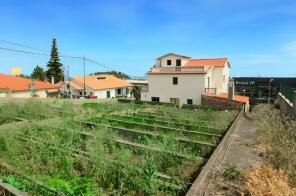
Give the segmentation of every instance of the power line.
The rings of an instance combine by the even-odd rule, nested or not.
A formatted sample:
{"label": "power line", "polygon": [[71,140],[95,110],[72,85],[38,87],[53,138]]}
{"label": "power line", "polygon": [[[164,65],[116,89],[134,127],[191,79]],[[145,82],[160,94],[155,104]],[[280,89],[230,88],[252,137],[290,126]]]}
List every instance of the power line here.
{"label": "power line", "polygon": [[[30,49],[38,51],[40,51],[48,53],[49,54],[34,52],[29,51],[14,49],[2,47],[0,47],[0,49],[10,51],[23,53],[30,54],[46,56],[50,56],[49,51],[47,50],[33,47],[23,44],[9,41],[5,40],[0,40],[0,42],[6,43],[12,45],[14,45]],[[96,64],[107,69],[112,71],[116,71],[116,70],[107,65],[96,61],[88,58],[77,56],[68,55],[60,53],[60,57],[76,59],[78,59],[91,62],[92,63]],[[133,76],[128,74],[127,75],[132,78],[137,78],[137,76]]]}
{"label": "power line", "polygon": [[23,44],[18,43],[5,40],[0,40],[0,42],[6,43],[12,45],[20,46],[21,47],[28,48],[33,50],[45,52],[50,52],[47,50],[33,47]]}
{"label": "power line", "polygon": [[11,51],[16,52],[30,54],[39,55],[46,56],[50,56],[48,54],[42,53],[33,52],[22,50],[12,49],[10,48],[0,47],[1,50]]}
{"label": "power line", "polygon": [[[0,40],[0,42],[6,43],[12,45],[19,46],[25,48],[31,49],[33,50],[40,51],[48,53],[49,53],[51,52],[45,49],[36,48],[34,47],[19,43],[15,42],[13,42],[5,40]],[[83,57],[75,56],[68,55],[66,54],[60,53],[60,55],[58,56],[63,57],[70,58],[79,59],[83,59]]]}

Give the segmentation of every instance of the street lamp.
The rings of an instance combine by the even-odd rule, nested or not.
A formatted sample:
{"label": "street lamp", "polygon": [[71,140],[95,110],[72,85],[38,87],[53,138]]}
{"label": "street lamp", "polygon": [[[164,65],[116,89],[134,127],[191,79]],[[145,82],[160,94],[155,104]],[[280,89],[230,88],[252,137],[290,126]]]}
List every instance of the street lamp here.
{"label": "street lamp", "polygon": [[271,97],[271,81],[272,83],[274,79],[270,79],[269,82],[269,91],[268,104],[270,103]]}

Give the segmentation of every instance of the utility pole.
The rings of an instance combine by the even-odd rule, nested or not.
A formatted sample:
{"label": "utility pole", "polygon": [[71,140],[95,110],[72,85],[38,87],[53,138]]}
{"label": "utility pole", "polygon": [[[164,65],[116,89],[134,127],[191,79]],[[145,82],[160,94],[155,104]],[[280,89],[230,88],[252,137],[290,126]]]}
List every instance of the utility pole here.
{"label": "utility pole", "polygon": [[[68,83],[69,83],[69,89],[68,89],[68,92],[70,97],[71,96],[71,86],[70,86],[70,70],[69,70],[70,69],[68,64]],[[71,97],[70,98],[71,98]]]}
{"label": "utility pole", "polygon": [[86,93],[85,79],[86,75],[85,77],[85,71],[86,73],[85,68],[85,55],[83,58],[84,72],[84,86],[83,97],[84,99],[86,94],[85,91]]}
{"label": "utility pole", "polygon": [[271,97],[271,83],[273,80],[274,79],[270,79],[269,82],[269,91],[268,104],[270,103]]}
{"label": "utility pole", "polygon": [[63,69],[62,75],[63,73],[62,78],[64,86],[63,84],[64,87],[64,89],[63,96],[66,92],[65,81],[65,67],[64,65],[62,69]]}

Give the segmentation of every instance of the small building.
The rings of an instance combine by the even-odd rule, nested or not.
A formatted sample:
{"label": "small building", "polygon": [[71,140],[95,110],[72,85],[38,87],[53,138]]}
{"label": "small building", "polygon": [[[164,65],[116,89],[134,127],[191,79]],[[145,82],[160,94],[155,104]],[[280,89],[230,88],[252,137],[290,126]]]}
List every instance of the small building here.
{"label": "small building", "polygon": [[296,77],[233,77],[235,88],[235,92],[236,94],[250,97],[250,104],[268,103],[269,102],[271,103],[275,101],[279,92],[284,91],[288,88],[295,89],[296,89]]}
{"label": "small building", "polygon": [[229,75],[230,65],[228,58],[193,59],[193,58],[187,56],[171,53],[158,57],[155,64],[148,73],[148,92],[141,92],[141,100],[146,101],[170,102],[180,106],[184,104],[188,104],[201,105],[201,95],[204,93],[208,93],[216,95],[228,92]]}
{"label": "small building", "polygon": [[140,91],[144,91],[144,92],[148,91],[148,81],[145,79],[127,79],[129,80],[125,80],[133,86],[137,86],[140,90]]}
{"label": "small building", "polygon": [[25,98],[36,97],[45,98],[49,96],[51,94],[53,94],[57,95],[59,90],[60,86],[56,84],[52,84],[48,82],[39,81],[21,77],[3,74],[0,74],[0,97]]}
{"label": "small building", "polygon": [[120,79],[112,75],[97,75],[93,76],[86,76],[85,78],[82,76],[71,78],[70,82],[66,80],[64,84],[61,88],[61,92],[68,93],[70,92],[70,94],[72,98],[76,98],[83,97],[83,92],[85,87],[85,89],[84,96],[89,97],[101,99],[108,98],[130,97],[130,90],[131,84],[126,81],[122,79]]}

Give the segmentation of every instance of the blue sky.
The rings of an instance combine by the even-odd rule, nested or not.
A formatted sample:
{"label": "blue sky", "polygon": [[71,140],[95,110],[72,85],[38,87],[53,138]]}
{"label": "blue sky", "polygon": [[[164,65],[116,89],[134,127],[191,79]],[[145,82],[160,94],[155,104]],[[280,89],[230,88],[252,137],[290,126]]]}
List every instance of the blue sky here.
{"label": "blue sky", "polygon": [[[181,53],[196,58],[229,57],[232,65],[231,76],[296,76],[296,0],[290,0],[139,0],[110,0],[106,1],[80,0],[44,0],[40,1],[34,0],[0,0],[0,39],[24,44],[34,47],[49,50],[52,38],[57,38],[60,52],[69,55],[85,56],[110,66],[117,70],[133,75],[143,76],[152,65],[157,57],[169,52]],[[45,67],[49,57],[29,55],[9,52],[0,50],[0,72],[9,74],[11,66],[21,66],[24,73],[29,74],[37,64]],[[82,74],[82,61],[62,58],[63,63],[70,66],[72,75]],[[87,63],[87,73],[106,70],[95,64]],[[19,49],[23,48],[0,42],[0,47]]]}

